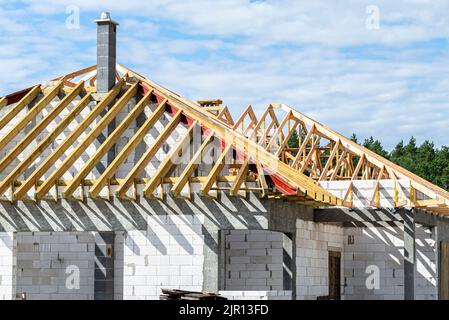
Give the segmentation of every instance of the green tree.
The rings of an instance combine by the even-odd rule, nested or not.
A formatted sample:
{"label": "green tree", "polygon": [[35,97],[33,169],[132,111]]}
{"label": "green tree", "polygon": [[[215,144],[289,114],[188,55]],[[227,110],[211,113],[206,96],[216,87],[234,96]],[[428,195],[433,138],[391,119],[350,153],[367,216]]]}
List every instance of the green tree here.
{"label": "green tree", "polygon": [[364,140],[363,146],[368,149],[374,152],[387,159],[389,159],[389,153],[383,147],[380,141],[376,139],[376,141],[372,136],[369,138]]}
{"label": "green tree", "polygon": [[[288,141],[288,148],[296,149],[300,147],[299,144],[299,138],[297,130],[295,130],[292,134]],[[292,155],[296,156],[297,152],[292,152]]]}

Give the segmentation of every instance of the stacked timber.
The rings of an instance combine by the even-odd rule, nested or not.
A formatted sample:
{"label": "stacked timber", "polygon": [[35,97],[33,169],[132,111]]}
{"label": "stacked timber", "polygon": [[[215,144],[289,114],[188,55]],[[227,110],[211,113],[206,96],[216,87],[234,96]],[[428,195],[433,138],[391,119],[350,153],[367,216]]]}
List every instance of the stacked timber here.
{"label": "stacked timber", "polygon": [[194,300],[199,301],[222,300],[228,300],[224,297],[220,296],[220,294],[211,292],[200,292],[188,291],[173,289],[161,289],[162,293],[160,296],[160,300]]}

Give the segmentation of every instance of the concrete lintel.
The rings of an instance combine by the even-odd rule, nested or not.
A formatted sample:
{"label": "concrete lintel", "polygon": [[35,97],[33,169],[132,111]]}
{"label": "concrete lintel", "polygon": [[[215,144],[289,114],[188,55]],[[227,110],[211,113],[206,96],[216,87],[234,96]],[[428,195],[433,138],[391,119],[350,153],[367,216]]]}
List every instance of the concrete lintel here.
{"label": "concrete lintel", "polygon": [[357,222],[361,223],[366,222],[393,222],[402,221],[402,216],[401,212],[406,209],[391,210],[391,209],[360,208],[354,209],[336,207],[332,208],[314,209],[314,222],[335,222],[350,223]]}

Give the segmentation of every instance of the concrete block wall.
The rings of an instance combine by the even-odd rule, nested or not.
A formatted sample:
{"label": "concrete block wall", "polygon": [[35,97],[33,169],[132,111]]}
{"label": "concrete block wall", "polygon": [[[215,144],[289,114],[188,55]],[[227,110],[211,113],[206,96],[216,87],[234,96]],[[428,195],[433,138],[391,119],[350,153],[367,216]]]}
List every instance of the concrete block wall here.
{"label": "concrete block wall", "polygon": [[415,229],[416,239],[415,249],[416,251],[415,258],[416,256],[415,277],[415,299],[422,300],[438,300],[438,294],[437,255],[437,245],[435,239],[436,235],[434,227],[430,229],[420,225],[416,225]]}
{"label": "concrete block wall", "polygon": [[[404,263],[403,258],[404,250],[403,225],[391,226],[384,223],[384,227],[375,226],[368,224],[363,228],[345,228],[345,246],[344,250],[345,274],[345,287],[343,292],[345,299],[379,300],[394,299],[404,299]],[[379,289],[371,289],[367,288],[366,282],[370,274],[367,270],[368,267],[373,268],[377,267],[379,271]]]}
{"label": "concrete block wall", "polygon": [[[404,250],[403,225],[399,224],[394,227],[386,225],[382,227],[368,225],[364,228],[345,228],[345,250],[344,254],[345,264],[345,284],[344,293],[345,299],[370,299],[385,300],[390,299],[399,300],[404,299]],[[437,256],[435,242],[435,234],[429,229],[417,224],[415,228],[416,245],[415,280],[415,299],[424,300],[436,300],[438,295],[436,263]],[[367,289],[366,281],[370,274],[367,270],[368,266],[377,266],[380,272],[379,289]]]}
{"label": "concrete block wall", "polygon": [[[329,272],[328,263],[328,257],[329,251],[343,251],[343,236],[344,232],[342,227],[337,225],[316,223],[311,221],[297,220],[296,245],[296,278],[297,300],[314,300],[321,296],[326,296],[329,294],[328,283]],[[342,258],[341,264],[342,272],[341,279],[343,279],[344,262]]]}
{"label": "concrete block wall", "polygon": [[283,233],[259,230],[228,230],[224,231],[225,239],[225,273],[224,289],[233,291],[238,290],[283,290]]}
{"label": "concrete block wall", "polygon": [[94,298],[94,235],[89,232],[38,232],[30,233],[17,233],[17,293],[26,293],[26,298],[30,300],[39,299],[78,299],[89,300]]}
{"label": "concrete block wall", "polygon": [[[116,235],[116,249],[121,244],[123,248],[123,259],[116,257],[116,278],[119,273],[118,269],[123,268],[123,283],[117,284],[122,286],[123,291],[122,299],[159,299],[161,288],[165,288],[201,291],[203,286],[204,238],[202,232],[202,225],[204,218],[201,216],[172,214],[168,215],[149,216],[148,221],[148,229],[139,231],[129,231],[121,237]],[[115,294],[119,299],[119,293]]]}
{"label": "concrete block wall", "polygon": [[17,250],[17,243],[15,235],[13,232],[0,232],[0,300],[10,300],[15,299],[16,272],[17,256],[16,252]]}

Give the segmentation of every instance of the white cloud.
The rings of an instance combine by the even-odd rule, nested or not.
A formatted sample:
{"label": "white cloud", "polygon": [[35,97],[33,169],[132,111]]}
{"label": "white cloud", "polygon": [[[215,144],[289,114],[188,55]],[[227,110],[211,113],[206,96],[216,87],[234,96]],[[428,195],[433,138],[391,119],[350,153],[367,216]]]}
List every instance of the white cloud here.
{"label": "white cloud", "polygon": [[194,100],[201,98],[222,98],[231,108],[236,118],[247,104],[254,104],[259,111],[271,102],[284,102],[349,136],[354,132],[363,137],[372,135],[381,139],[390,148],[400,139],[415,135],[419,140],[430,139],[439,144],[448,144],[449,126],[449,80],[449,55],[442,46],[427,46],[419,43],[437,39],[449,38],[449,2],[441,0],[388,1],[384,0],[374,1],[380,10],[380,30],[368,30],[365,26],[366,8],[372,1],[345,1],[344,5],[336,1],[304,1],[288,0],[251,2],[246,0],[148,1],[130,0],[123,2],[109,0],[98,2],[87,0],[19,0],[24,6],[21,10],[14,6],[17,1],[0,0],[0,65],[2,69],[0,94],[69,72],[95,63],[95,24],[84,22],[79,30],[69,30],[64,27],[66,5],[79,5],[82,17],[98,16],[100,11],[108,10],[119,19],[119,61],[169,88]]}

